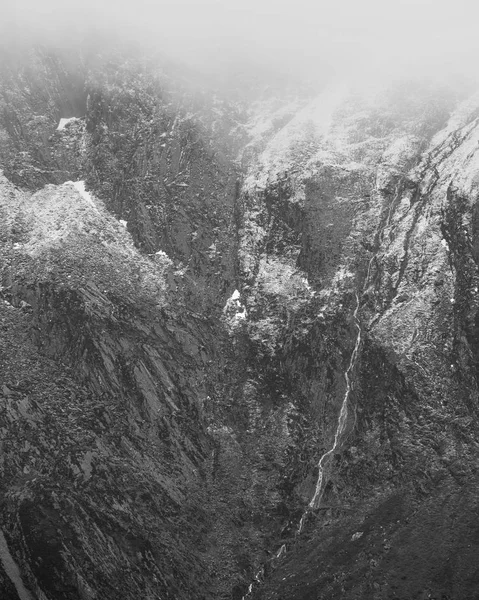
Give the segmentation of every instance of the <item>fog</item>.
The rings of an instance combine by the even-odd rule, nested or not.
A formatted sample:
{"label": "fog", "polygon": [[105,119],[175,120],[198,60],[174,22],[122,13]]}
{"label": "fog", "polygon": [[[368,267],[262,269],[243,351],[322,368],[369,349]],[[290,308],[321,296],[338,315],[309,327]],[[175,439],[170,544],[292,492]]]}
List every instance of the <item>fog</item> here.
{"label": "fog", "polygon": [[212,72],[248,66],[264,68],[286,74],[310,78],[356,76],[368,73],[381,77],[388,73],[465,73],[475,77],[479,48],[476,20],[479,15],[479,3],[463,1],[389,0],[153,0],[77,0],[1,0],[1,34],[3,42],[13,47],[33,40],[65,46],[93,38],[122,40],[152,46],[172,58],[189,64],[198,69]]}

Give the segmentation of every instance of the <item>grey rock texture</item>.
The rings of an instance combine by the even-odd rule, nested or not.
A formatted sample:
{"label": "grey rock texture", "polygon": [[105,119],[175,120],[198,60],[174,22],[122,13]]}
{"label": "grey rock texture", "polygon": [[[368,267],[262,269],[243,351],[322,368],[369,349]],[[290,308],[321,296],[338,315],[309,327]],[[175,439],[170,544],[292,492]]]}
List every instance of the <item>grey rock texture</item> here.
{"label": "grey rock texture", "polygon": [[[388,86],[334,86],[319,93],[267,93],[246,101],[195,87],[148,59],[120,54],[61,56],[42,50],[3,65],[0,119],[0,254],[1,258],[0,507],[5,544],[0,544],[0,589],[4,598],[46,600],[240,598],[301,599],[474,599],[479,588],[477,555],[478,263],[479,97],[470,92],[417,81]],[[346,408],[344,430],[318,472],[318,460],[334,446],[341,408]],[[309,507],[321,472],[320,502]]]}
{"label": "grey rock texture", "polygon": [[[474,208],[477,198],[477,97],[472,97],[453,108],[438,90],[399,88],[390,95],[375,96],[367,103],[356,95],[340,102],[318,142],[318,148],[290,185],[292,201],[305,212],[296,261],[315,285],[314,326],[307,329],[307,342],[300,370],[314,423],[319,424],[319,431],[311,434],[316,459],[331,447],[345,386],[345,363],[352,350],[347,331],[352,329],[353,294],[359,295],[362,342],[353,374],[348,426],[339,450],[326,466],[327,483],[318,510],[306,512],[307,526],[301,536],[291,536],[289,552],[257,595],[262,598],[475,598],[477,589],[477,562],[471,557],[475,543],[474,511],[477,480],[476,428],[477,393],[474,331],[477,312],[477,265],[474,258]],[[280,170],[299,146],[278,149],[273,139],[274,160],[268,163],[265,198],[271,189],[285,189]],[[306,476],[298,486],[307,499],[312,492]],[[285,337],[290,343],[297,335],[299,322],[294,322]],[[299,343],[288,356],[293,363],[299,358]],[[431,92],[444,100],[443,106],[431,102]],[[470,507],[464,511],[455,509],[463,501]],[[325,346],[331,338],[338,347]]]}

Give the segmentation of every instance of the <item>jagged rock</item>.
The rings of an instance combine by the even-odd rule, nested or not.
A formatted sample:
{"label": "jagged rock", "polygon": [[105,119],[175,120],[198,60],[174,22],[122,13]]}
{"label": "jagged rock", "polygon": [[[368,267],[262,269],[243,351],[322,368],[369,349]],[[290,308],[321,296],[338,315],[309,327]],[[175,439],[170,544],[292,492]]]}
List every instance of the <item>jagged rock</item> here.
{"label": "jagged rock", "polygon": [[260,98],[246,105],[192,90],[139,57],[116,55],[69,61],[45,52],[32,53],[19,71],[6,64],[2,69],[0,213],[1,288],[0,505],[6,549],[0,545],[0,590],[7,599],[29,595],[39,600],[142,598],[243,598],[249,589],[256,598],[407,599],[425,597],[473,598],[477,587],[477,536],[478,278],[477,205],[479,129],[477,95],[415,82],[373,92],[343,86],[321,92]]}

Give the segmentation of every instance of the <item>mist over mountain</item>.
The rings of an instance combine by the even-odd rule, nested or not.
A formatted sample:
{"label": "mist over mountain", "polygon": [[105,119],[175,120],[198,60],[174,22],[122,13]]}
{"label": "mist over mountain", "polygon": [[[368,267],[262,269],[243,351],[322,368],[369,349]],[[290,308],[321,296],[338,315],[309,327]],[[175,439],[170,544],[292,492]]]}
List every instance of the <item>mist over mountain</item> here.
{"label": "mist over mountain", "polygon": [[474,5],[460,2],[256,2],[48,2],[12,2],[2,8],[0,65],[0,600],[369,600],[474,600],[479,597],[479,99]]}
{"label": "mist over mountain", "polygon": [[13,45],[34,40],[47,44],[70,45],[74,42],[88,43],[90,39],[111,40],[124,43],[134,42],[161,50],[173,59],[183,61],[201,70],[212,71],[254,64],[284,73],[299,74],[312,80],[367,74],[385,77],[405,74],[426,75],[431,71],[448,75],[455,72],[475,78],[479,46],[475,32],[475,22],[478,10],[474,2],[465,0],[453,3],[442,0],[433,4],[425,0],[386,2],[375,0],[334,2],[328,1],[246,0],[242,2],[231,0],[140,0],[134,3],[123,0],[116,2],[87,0],[83,3],[55,0],[21,0],[14,3],[7,3],[2,9],[2,43]]}

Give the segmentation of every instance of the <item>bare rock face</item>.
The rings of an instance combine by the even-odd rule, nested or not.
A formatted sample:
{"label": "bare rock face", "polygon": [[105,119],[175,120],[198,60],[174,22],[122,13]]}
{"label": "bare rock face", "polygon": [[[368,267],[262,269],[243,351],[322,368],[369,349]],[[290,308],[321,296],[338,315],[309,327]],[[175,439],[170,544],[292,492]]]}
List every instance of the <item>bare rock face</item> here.
{"label": "bare rock face", "polygon": [[[285,200],[304,213],[297,239],[297,263],[317,292],[307,305],[314,311],[313,324],[304,332],[304,320],[293,314],[283,339],[295,344],[287,356],[307,395],[313,422],[321,423],[319,432],[309,433],[309,469],[334,446],[334,454],[325,462],[320,504],[304,514],[307,524],[303,532],[282,540],[290,550],[257,596],[263,598],[473,598],[477,584],[477,565],[471,554],[476,534],[471,521],[475,509],[476,471],[475,417],[477,394],[474,330],[477,310],[477,266],[474,256],[474,218],[477,193],[477,103],[474,97],[454,108],[446,95],[439,95],[444,104],[431,104],[431,90],[411,89],[406,95],[403,90],[367,101],[359,97],[346,97],[332,114],[326,130],[317,137],[317,149],[292,178],[279,171],[297,149],[298,143],[286,148],[273,139],[271,152],[260,155],[260,168],[269,168],[266,188],[255,192],[267,211],[273,194],[281,216],[291,232],[290,210],[280,208]],[[352,296],[358,300],[361,341],[358,357],[350,366],[351,391],[345,392],[347,361],[354,351],[347,330],[354,334]],[[348,422],[337,445],[334,438],[345,397],[348,401]],[[307,477],[297,485],[305,500],[313,493]],[[464,500],[472,508],[459,515],[455,507]],[[264,251],[276,260],[276,247],[264,245]],[[269,241],[274,235],[272,228],[262,236]],[[453,551],[459,535],[463,540],[459,549]],[[307,340],[296,341],[299,330]]]}
{"label": "bare rock face", "polygon": [[[5,314],[5,332],[2,361],[5,389],[2,413],[3,466],[2,507],[7,554],[2,555],[4,589],[20,594],[6,567],[12,561],[21,575],[20,581],[33,597],[52,598],[182,597],[228,597],[233,587],[240,596],[249,583],[252,556],[262,555],[268,543],[270,515],[263,516],[266,487],[274,493],[281,469],[276,465],[274,481],[261,467],[275,455],[275,438],[284,433],[273,417],[263,438],[248,430],[247,415],[256,408],[243,404],[242,383],[246,376],[247,338],[232,334],[227,303],[238,286],[236,269],[239,185],[234,150],[224,143],[222,129],[231,130],[230,107],[220,119],[210,117],[221,110],[185,96],[147,71],[143,82],[137,80],[139,63],[122,63],[123,79],[112,85],[107,63],[85,76],[86,115],[50,123],[53,138],[46,141],[48,159],[70,146],[79,149],[79,158],[58,182],[54,177],[39,181],[22,177],[38,168],[28,155],[28,169],[18,168],[8,153],[1,185],[2,298]],[[12,103],[4,115],[5,137],[18,108]],[[29,148],[33,141],[19,130],[17,143]],[[35,106],[21,105],[28,119]],[[46,75],[43,87],[56,86]],[[17,91],[23,82],[14,80]]]}
{"label": "bare rock face", "polygon": [[3,598],[26,600],[173,598],[357,599],[474,598],[477,588],[477,365],[478,257],[476,200],[479,177],[479,97],[419,82],[379,88],[338,85],[315,96],[291,93],[242,103],[190,87],[143,58],[120,55],[68,58],[41,52],[3,70],[1,115],[0,252],[2,259],[0,369],[0,514],[0,590]]}

